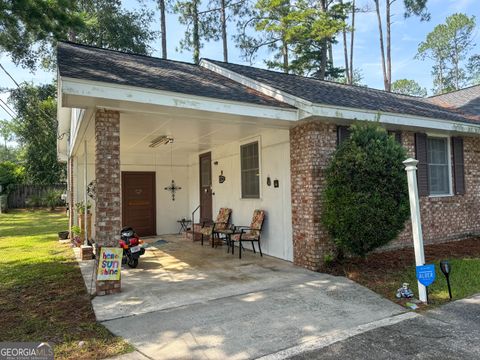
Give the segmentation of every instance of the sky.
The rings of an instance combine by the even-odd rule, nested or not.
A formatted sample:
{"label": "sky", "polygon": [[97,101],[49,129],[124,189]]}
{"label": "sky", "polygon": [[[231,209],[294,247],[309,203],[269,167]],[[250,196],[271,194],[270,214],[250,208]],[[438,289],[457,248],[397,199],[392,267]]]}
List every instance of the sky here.
{"label": "sky", "polygon": [[[393,80],[405,78],[415,80],[431,94],[432,82],[431,71],[432,63],[428,61],[422,61],[414,59],[419,44],[436,25],[444,22],[446,17],[456,12],[462,12],[469,16],[474,15],[477,19],[477,28],[475,32],[475,47],[471,53],[480,53],[480,0],[428,0],[427,4],[432,19],[428,22],[422,22],[416,17],[404,19],[402,5],[402,1],[398,0],[394,3],[392,11],[394,15],[392,27],[392,76]],[[363,75],[362,83],[370,87],[383,89],[383,79],[381,67],[378,33],[378,26],[375,12],[357,14],[356,23],[354,58],[354,68],[360,69]],[[180,52],[176,49],[183,35],[184,27],[179,23],[176,14],[167,14],[167,35],[168,57],[175,60],[191,62],[192,56],[191,52]],[[16,66],[11,62],[6,54],[0,54],[0,62],[18,82],[47,83],[53,81],[55,73],[42,71],[32,73],[28,70]],[[201,57],[223,60],[221,42],[207,43],[201,51]],[[130,10],[146,5],[156,10],[156,0],[142,0],[144,5],[140,4],[137,0],[124,0],[123,5]],[[239,49],[235,48],[234,43],[230,39],[229,50],[229,62],[248,64],[241,59]],[[334,48],[334,61],[336,66],[343,66],[343,51],[342,44],[338,43]],[[16,86],[0,68],[0,88]],[[263,60],[271,56],[268,52],[264,51],[258,56],[252,66],[265,67]],[[152,56],[160,56],[160,38],[154,43],[150,44],[154,49]],[[373,0],[357,0],[357,5],[369,3],[373,10]],[[11,119],[0,107],[0,119]],[[155,31],[159,29],[159,24],[157,20],[150,27]],[[7,101],[8,93],[1,93],[0,98]],[[228,30],[231,35],[235,30],[231,25]]]}

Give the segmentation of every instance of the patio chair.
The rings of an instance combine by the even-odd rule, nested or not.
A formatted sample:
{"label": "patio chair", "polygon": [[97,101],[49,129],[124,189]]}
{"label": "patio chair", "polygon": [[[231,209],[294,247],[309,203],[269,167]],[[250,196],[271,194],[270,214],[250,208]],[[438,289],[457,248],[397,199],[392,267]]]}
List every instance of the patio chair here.
{"label": "patio chair", "polygon": [[212,247],[216,246],[215,241],[215,236],[219,237],[216,230],[222,230],[228,228],[228,223],[229,225],[232,210],[228,208],[220,208],[215,222],[212,223],[204,222],[200,230],[201,238],[201,245],[203,246],[204,237],[210,237],[212,241]]}
{"label": "patio chair", "polygon": [[256,253],[254,242],[257,242],[258,244],[260,254],[263,258],[260,242],[261,233],[265,217],[265,210],[254,210],[252,220],[250,226],[241,226],[235,227],[235,233],[231,237],[231,241],[232,251],[233,252],[234,243],[239,241],[239,258],[241,259],[242,246],[242,242],[250,242],[252,246],[253,252]]}

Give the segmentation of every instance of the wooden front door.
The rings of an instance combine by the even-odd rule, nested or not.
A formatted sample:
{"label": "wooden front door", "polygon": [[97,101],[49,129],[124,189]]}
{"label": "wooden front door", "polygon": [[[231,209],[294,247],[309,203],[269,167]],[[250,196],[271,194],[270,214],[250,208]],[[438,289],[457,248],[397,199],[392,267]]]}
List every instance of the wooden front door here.
{"label": "wooden front door", "polygon": [[129,226],[133,228],[139,236],[151,236],[156,235],[156,206],[155,183],[155,172],[122,172],[122,222],[123,226]]}
{"label": "wooden front door", "polygon": [[199,164],[200,192],[200,224],[204,221],[212,221],[212,187],[211,189],[212,181],[211,156],[211,152],[199,155]]}

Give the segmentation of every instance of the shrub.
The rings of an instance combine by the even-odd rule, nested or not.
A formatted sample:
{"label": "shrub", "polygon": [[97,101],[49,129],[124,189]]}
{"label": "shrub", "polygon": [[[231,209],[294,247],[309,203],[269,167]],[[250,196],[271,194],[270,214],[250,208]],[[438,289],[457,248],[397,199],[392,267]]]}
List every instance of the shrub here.
{"label": "shrub", "polygon": [[55,210],[55,207],[61,204],[62,200],[61,199],[62,191],[56,190],[48,190],[44,195],[44,201],[45,203],[52,211]]}
{"label": "shrub", "polygon": [[26,206],[30,208],[34,208],[44,206],[45,202],[45,200],[43,196],[41,195],[30,195],[26,200]]}
{"label": "shrub", "polygon": [[364,257],[369,252],[378,247],[386,244],[395,238],[404,227],[405,222],[409,216],[408,188],[405,169],[402,162],[406,157],[406,152],[399,143],[377,124],[369,123],[358,123],[351,126],[351,136],[338,147],[326,171],[326,186],[324,196],[324,212],[322,220],[337,247],[343,251]]}

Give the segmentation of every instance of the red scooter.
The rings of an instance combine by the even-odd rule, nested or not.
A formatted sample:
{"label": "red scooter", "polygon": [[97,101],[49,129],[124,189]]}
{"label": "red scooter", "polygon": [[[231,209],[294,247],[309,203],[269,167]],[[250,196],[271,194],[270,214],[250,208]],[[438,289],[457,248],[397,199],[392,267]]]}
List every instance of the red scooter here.
{"label": "red scooter", "polygon": [[138,267],[139,257],[145,253],[145,248],[141,245],[143,242],[131,227],[126,227],[121,230],[121,238],[119,241],[119,245],[123,250],[122,264],[127,264],[130,268],[134,268]]}

